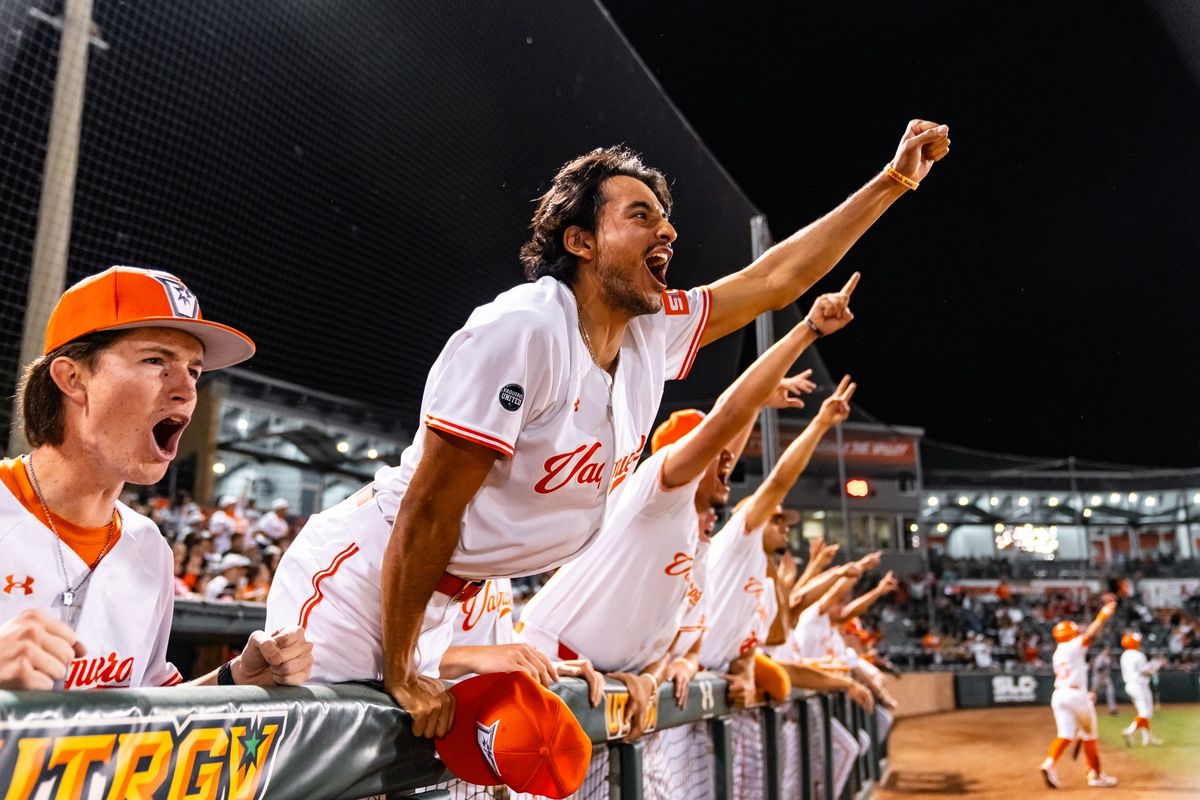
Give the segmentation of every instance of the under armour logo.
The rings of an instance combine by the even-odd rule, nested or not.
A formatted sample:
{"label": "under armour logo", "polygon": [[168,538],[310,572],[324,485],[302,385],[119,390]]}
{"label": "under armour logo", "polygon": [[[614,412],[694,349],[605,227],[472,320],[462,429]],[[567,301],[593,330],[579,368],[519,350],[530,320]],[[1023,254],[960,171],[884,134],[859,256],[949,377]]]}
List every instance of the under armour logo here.
{"label": "under armour logo", "polygon": [[3,591],[6,594],[11,594],[14,588],[23,589],[26,596],[30,595],[33,591],[32,587],[34,583],[34,578],[27,576],[24,582],[15,582],[13,574],[6,575],[6,585]]}

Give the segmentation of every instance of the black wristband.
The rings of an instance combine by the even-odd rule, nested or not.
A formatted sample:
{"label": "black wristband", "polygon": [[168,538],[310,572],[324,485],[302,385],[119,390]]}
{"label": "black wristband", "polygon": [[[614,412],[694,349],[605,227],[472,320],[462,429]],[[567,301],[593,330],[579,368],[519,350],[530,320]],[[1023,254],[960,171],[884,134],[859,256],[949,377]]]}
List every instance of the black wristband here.
{"label": "black wristband", "polygon": [[804,321],[808,328],[819,338],[825,335],[810,317],[805,317]]}
{"label": "black wristband", "polygon": [[217,685],[228,686],[236,685],[232,673],[231,660],[221,666],[217,672]]}

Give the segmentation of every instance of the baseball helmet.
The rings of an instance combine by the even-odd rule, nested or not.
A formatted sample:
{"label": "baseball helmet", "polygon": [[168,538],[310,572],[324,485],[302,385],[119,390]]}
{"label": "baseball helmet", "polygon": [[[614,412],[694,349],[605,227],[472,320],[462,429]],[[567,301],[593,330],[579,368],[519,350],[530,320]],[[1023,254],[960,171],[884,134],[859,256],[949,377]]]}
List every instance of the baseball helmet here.
{"label": "baseball helmet", "polygon": [[1074,621],[1068,620],[1064,620],[1057,623],[1054,627],[1052,633],[1055,641],[1061,643],[1069,641],[1080,635],[1080,631],[1078,626]]}
{"label": "baseball helmet", "polygon": [[1140,648],[1142,640],[1141,634],[1136,632],[1126,632],[1121,639],[1121,644],[1124,650],[1135,650]]}

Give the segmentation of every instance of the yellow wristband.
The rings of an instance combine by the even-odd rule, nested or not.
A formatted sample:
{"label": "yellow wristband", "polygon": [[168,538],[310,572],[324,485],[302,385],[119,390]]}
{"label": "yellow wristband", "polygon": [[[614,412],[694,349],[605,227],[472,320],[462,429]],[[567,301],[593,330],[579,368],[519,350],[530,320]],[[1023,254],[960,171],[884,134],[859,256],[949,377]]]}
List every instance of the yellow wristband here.
{"label": "yellow wristband", "polygon": [[887,176],[899,183],[908,189],[915,190],[919,188],[920,183],[904,175],[889,164],[886,169]]}

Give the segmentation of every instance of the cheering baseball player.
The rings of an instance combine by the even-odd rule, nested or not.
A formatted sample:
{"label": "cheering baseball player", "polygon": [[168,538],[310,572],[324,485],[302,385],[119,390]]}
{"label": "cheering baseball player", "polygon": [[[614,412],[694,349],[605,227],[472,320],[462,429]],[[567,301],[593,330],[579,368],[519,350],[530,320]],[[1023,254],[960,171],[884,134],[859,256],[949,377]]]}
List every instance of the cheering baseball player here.
{"label": "cheering baseball player", "polygon": [[777,245],[748,267],[708,286],[682,291],[666,287],[676,232],[669,219],[672,203],[666,178],[623,147],[593,151],[564,165],[539,203],[521,256],[531,283],[509,290],[476,310],[447,343],[429,374],[421,404],[421,425],[397,468],[383,468],[364,492],[312,518],[281,562],[268,601],[268,619],[304,625],[316,647],[314,676],[319,680],[382,678],[386,690],[411,714],[416,735],[442,736],[452,723],[453,701],[435,675],[448,642],[450,606],[485,579],[543,573],[580,555],[600,531],[607,499],[633,471],[647,441],[666,380],[686,378],[699,348],[747,324],[759,314],[791,303],[832,268],[859,236],[902,194],[913,187],[949,149],[948,129],[935,123],[915,120],[909,125],[888,168],[826,216]]}
{"label": "cheering baseball player", "polygon": [[[626,709],[632,727],[630,739],[639,735],[643,727],[641,715],[666,673],[671,645],[690,600],[698,602],[703,591],[690,580],[699,542],[698,513],[728,502],[728,479],[761,407],[770,400],[782,407],[804,405],[792,395],[796,380],[779,385],[787,369],[818,336],[809,323],[827,335],[847,325],[853,317],[847,306],[859,276],[856,272],[840,293],[820,296],[807,317],[761,357],[723,393],[708,416],[694,410],[676,412],[654,432],[651,457],[634,473],[612,505],[597,543],[579,558],[560,568],[526,605],[522,614],[522,637],[548,655],[563,658],[584,657],[627,684],[632,700]],[[613,623],[637,615],[637,625]]]}
{"label": "cheering baseball player", "polygon": [[1057,728],[1057,736],[1050,744],[1047,758],[1043,761],[1040,768],[1046,784],[1051,788],[1060,787],[1055,763],[1077,736],[1082,742],[1088,765],[1087,781],[1089,786],[1105,788],[1117,785],[1117,779],[1101,770],[1096,740],[1098,731],[1095,709],[1087,684],[1086,648],[1097,636],[1116,609],[1116,601],[1104,605],[1093,622],[1081,633],[1077,624],[1069,620],[1061,621],[1054,626],[1052,633],[1058,644],[1052,657],[1055,682],[1051,702]]}
{"label": "cheering baseball player", "polygon": [[1121,672],[1126,692],[1135,706],[1136,719],[1121,731],[1127,746],[1133,747],[1135,733],[1140,730],[1143,746],[1164,744],[1163,740],[1153,735],[1150,730],[1150,722],[1153,716],[1153,697],[1150,685],[1151,679],[1161,666],[1161,662],[1149,660],[1141,650],[1142,638],[1140,633],[1130,632],[1123,635],[1121,641],[1123,651],[1120,661]]}
{"label": "cheering baseball player", "polygon": [[[242,332],[202,318],[197,299],[178,278],[163,272],[115,266],[74,285],[63,294],[52,313],[46,331],[44,355],[27,366],[18,391],[20,413],[32,452],[0,463],[0,545],[5,555],[6,584],[0,597],[0,689],[86,689],[167,686],[182,683],[182,676],[166,659],[174,596],[173,553],[155,523],[118,501],[126,482],[152,485],[162,479],[196,406],[196,382],[202,372],[242,363],[254,353],[254,345]],[[255,632],[240,655],[194,684],[301,684],[309,675],[312,651],[299,627],[268,634]]]}

